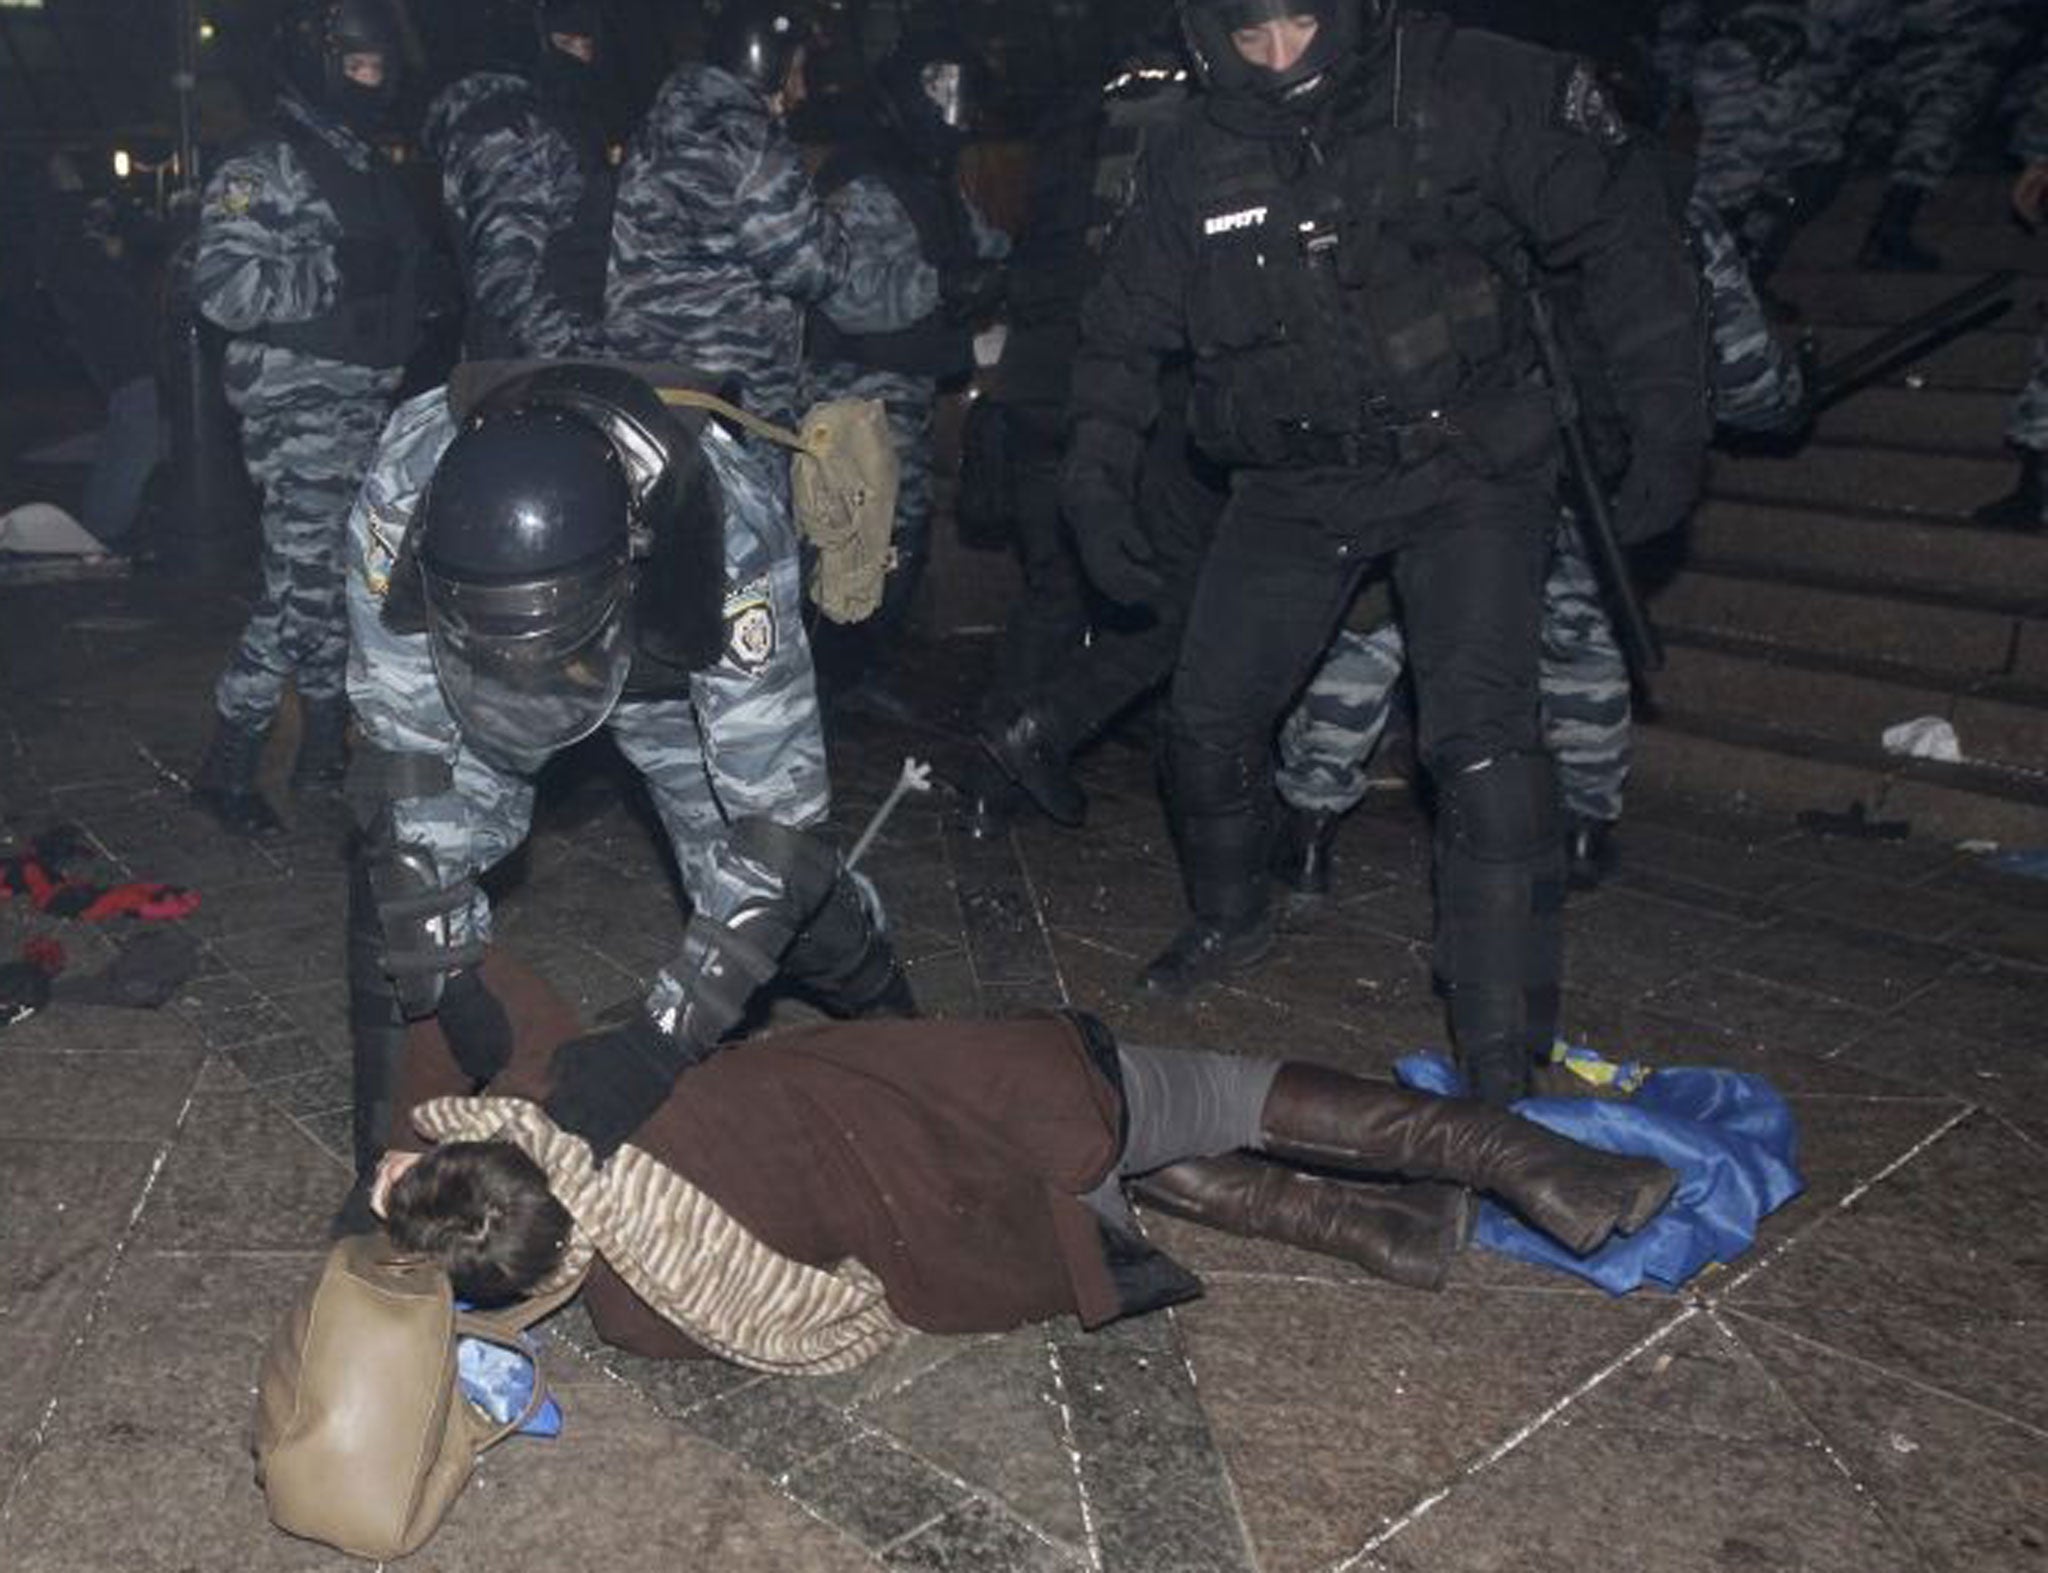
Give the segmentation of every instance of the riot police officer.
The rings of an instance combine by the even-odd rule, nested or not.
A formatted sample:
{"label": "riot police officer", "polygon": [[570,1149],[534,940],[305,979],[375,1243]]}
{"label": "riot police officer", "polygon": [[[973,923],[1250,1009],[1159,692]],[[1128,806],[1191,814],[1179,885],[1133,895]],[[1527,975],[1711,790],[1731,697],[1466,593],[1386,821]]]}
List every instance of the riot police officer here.
{"label": "riot police officer", "polygon": [[506,0],[498,9],[489,64],[456,80],[436,97],[427,114],[422,141],[439,163],[443,197],[458,244],[468,306],[464,327],[464,348],[471,357],[558,356],[598,351],[615,179],[594,101],[602,42],[600,9],[595,0]]}
{"label": "riot police officer", "polygon": [[909,993],[866,895],[815,831],[830,801],[810,663],[799,618],[796,555],[768,456],[711,422],[669,414],[651,385],[616,366],[561,361],[536,369],[477,364],[396,411],[349,525],[349,609],[356,640],[349,689],[364,740],[349,786],[363,832],[351,887],[350,980],[358,1179],[372,1174],[388,1122],[405,1021],[434,1013],[474,1076],[492,1075],[509,1047],[504,1015],[476,973],[491,915],[476,878],[519,846],[530,823],[536,772],[554,754],[603,726],[646,780],[693,905],[682,950],[627,1021],[566,1049],[558,1114],[605,1152],[664,1096],[677,1073],[718,1046],[757,988],[783,968],[838,1012],[908,1011]]}
{"label": "riot police officer", "polygon": [[805,338],[810,390],[815,398],[873,398],[884,404],[898,462],[898,495],[892,535],[893,560],[878,613],[857,627],[835,629],[830,648],[839,662],[821,654],[830,675],[852,683],[883,653],[877,646],[900,629],[930,553],[932,415],[941,386],[963,383],[973,372],[972,333],[998,303],[1009,238],[983,221],[961,190],[957,162],[975,114],[982,73],[979,61],[956,34],[931,29],[907,34],[875,69],[875,121],[869,133],[839,148],[818,171],[815,187],[841,223],[854,256],[869,265],[888,260],[896,286],[868,319],[877,325],[866,332],[844,329],[824,306],[811,309]]}
{"label": "riot police officer", "polygon": [[263,745],[288,680],[296,685],[304,724],[292,782],[297,789],[337,790],[345,763],[347,630],[340,551],[348,510],[418,334],[422,264],[431,256],[400,187],[373,142],[396,96],[401,66],[397,30],[383,0],[300,0],[284,16],[278,40],[279,90],[273,119],[225,158],[205,187],[192,283],[199,311],[230,334],[223,367],[228,400],[240,418],[244,461],[263,495],[262,592],[215,692],[217,726],[194,781],[194,800],[237,833],[273,832],[281,823],[255,786]]}
{"label": "riot police officer", "polygon": [[1635,539],[1676,526],[1697,493],[1707,430],[1699,292],[1676,225],[1652,175],[1621,155],[1628,134],[1583,62],[1425,17],[1397,17],[1388,0],[1182,0],[1182,26],[1208,89],[1169,141],[1156,142],[1084,318],[1063,494],[1090,574],[1113,597],[1142,601],[1155,584],[1130,488],[1167,354],[1193,350],[1189,427],[1196,443],[1233,470],[1232,493],[1198,584],[1168,705],[1167,780],[1192,919],[1142,976],[1149,989],[1178,995],[1259,959],[1273,942],[1266,887],[1273,730],[1372,560],[1391,554],[1419,698],[1419,753],[1436,782],[1437,966],[1460,1059],[1482,1097],[1512,1099],[1554,1034],[1561,977],[1561,845],[1553,772],[1536,735],[1536,639],[1552,523],[1557,436],[1521,294],[1532,264],[1575,271],[1627,422],[1632,449],[1616,510]]}

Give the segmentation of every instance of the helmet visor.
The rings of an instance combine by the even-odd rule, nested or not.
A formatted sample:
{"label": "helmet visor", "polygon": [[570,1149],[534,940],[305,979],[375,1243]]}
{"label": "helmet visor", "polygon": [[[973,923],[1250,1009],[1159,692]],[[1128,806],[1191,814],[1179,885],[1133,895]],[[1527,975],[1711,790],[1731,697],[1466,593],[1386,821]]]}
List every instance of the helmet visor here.
{"label": "helmet visor", "polygon": [[423,571],[430,648],[440,686],[467,742],[489,758],[526,774],[538,769],[549,755],[588,736],[610,715],[623,690],[632,661],[628,568],[615,560],[578,575],[507,584],[472,585]]}

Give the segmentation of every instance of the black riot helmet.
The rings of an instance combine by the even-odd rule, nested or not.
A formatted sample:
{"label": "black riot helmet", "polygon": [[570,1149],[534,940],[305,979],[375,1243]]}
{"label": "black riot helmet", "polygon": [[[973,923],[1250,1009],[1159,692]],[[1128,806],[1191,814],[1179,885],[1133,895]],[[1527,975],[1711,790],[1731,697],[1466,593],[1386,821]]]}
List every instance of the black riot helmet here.
{"label": "black riot helmet", "polygon": [[[602,8],[598,0],[537,0],[533,19],[536,53],[535,84],[551,97],[577,105],[587,104],[597,91],[604,39]],[[561,48],[553,41],[557,35],[589,41],[590,57],[586,59]]]}
{"label": "black riot helmet", "polygon": [[795,5],[787,0],[727,0],[712,26],[706,45],[706,62],[748,83],[766,97],[781,92],[806,33]]}
{"label": "black riot helmet", "polygon": [[663,657],[686,669],[713,661],[722,645],[722,528],[685,530],[680,514],[684,473],[695,471],[696,448],[648,385],[618,368],[565,364],[522,375],[496,388],[468,415],[440,459],[419,508],[406,550],[416,563],[429,646],[441,688],[469,744],[495,761],[525,773],[602,725],[621,697],[647,622]]}
{"label": "black riot helmet", "polygon": [[985,92],[981,60],[958,35],[946,30],[923,30],[905,35],[875,69],[875,80],[882,114],[913,153],[934,163],[948,163],[954,158],[969,133]]}
{"label": "black riot helmet", "polygon": [[[1393,0],[1180,0],[1179,12],[1183,34],[1200,82],[1218,92],[1252,92],[1280,100],[1311,91],[1321,78],[1350,59],[1364,42],[1383,33],[1392,24]],[[1308,48],[1284,69],[1274,70],[1243,57],[1232,40],[1239,30],[1311,16],[1318,26]]]}
{"label": "black riot helmet", "polygon": [[[402,68],[401,37],[397,19],[386,0],[294,0],[280,19],[276,44],[277,66],[285,86],[307,103],[326,108],[359,131],[370,132],[382,124],[397,100]],[[382,58],[382,81],[370,86],[350,78],[344,66],[348,55],[375,54]]]}

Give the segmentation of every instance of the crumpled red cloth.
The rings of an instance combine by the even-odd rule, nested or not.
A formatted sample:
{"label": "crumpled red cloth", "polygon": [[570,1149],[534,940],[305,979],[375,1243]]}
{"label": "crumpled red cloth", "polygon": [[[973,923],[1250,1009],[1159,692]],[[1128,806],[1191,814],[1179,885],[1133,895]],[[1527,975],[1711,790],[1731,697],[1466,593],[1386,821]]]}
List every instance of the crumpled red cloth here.
{"label": "crumpled red cloth", "polygon": [[31,838],[26,848],[0,856],[0,899],[23,895],[36,908],[55,917],[97,922],[123,916],[153,921],[183,918],[201,905],[199,892],[159,882],[134,881],[105,886],[63,876],[64,865],[90,850],[81,833],[73,826],[59,826]]}

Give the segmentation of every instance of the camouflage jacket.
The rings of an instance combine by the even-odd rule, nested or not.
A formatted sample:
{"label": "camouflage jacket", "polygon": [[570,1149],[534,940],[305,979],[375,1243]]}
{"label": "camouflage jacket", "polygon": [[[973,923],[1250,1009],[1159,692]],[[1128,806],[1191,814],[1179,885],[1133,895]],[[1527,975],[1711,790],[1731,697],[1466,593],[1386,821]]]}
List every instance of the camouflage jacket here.
{"label": "camouflage jacket", "polygon": [[785,420],[795,415],[804,308],[826,300],[836,321],[861,332],[883,325],[871,317],[892,299],[891,259],[854,258],[839,222],[817,197],[791,140],[758,92],[729,74],[703,64],[685,64],[670,75],[634,140],[620,173],[605,308],[605,334],[609,353],[633,360],[686,363],[737,380],[742,401],[764,415]]}
{"label": "camouflage jacket", "polygon": [[440,163],[442,193],[463,260],[464,282],[472,310],[488,314],[513,340],[506,351],[550,358],[596,351],[600,302],[564,299],[546,270],[551,242],[574,225],[587,188],[584,166],[560,125],[543,108],[532,86],[517,75],[480,71],[457,80],[436,97],[425,120],[421,141]]}
{"label": "camouflage jacket", "polygon": [[1716,425],[1742,431],[1781,430],[1797,421],[1804,400],[1804,375],[1800,363],[1773,334],[1737,242],[1713,203],[1697,194],[1689,202],[1684,215],[1688,235],[1698,257],[1707,293],[1711,357],[1708,373],[1709,394]]}

